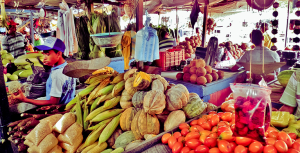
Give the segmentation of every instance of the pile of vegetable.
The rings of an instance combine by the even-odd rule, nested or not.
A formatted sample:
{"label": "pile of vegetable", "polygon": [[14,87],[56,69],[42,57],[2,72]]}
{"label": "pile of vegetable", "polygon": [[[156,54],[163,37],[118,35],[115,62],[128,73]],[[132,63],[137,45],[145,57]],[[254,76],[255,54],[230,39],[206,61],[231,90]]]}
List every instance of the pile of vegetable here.
{"label": "pile of vegetable", "polygon": [[64,110],[65,105],[52,105],[50,106],[46,106],[39,108],[36,110],[36,114],[23,113],[19,116],[23,119],[11,123],[7,126],[8,128],[8,133],[7,133],[9,136],[8,140],[15,144],[17,147],[18,145],[18,151],[21,152],[27,152],[27,150],[28,146],[24,144],[25,138],[40,122],[40,120],[41,120],[47,117],[57,114],[62,114],[66,113]]}
{"label": "pile of vegetable", "polygon": [[207,65],[203,59],[194,59],[190,64],[184,67],[183,72],[184,73],[178,73],[176,76],[177,80],[182,80],[186,82],[189,82],[200,85],[204,85],[207,83],[211,83],[212,81],[216,81],[219,79],[223,79],[224,75],[224,72],[220,70],[217,71],[213,69],[212,68],[211,66]]}
{"label": "pile of vegetable", "polygon": [[191,54],[195,54],[196,48],[196,47],[200,47],[201,45],[201,38],[200,38],[196,36],[191,36],[190,38],[186,37],[185,40],[185,41],[179,43],[179,46],[176,46],[176,48],[185,49],[185,55],[186,59],[189,58],[191,58]]}
{"label": "pile of vegetable", "polygon": [[252,139],[248,137],[236,137],[232,134],[236,127],[235,122],[235,114],[230,112],[218,112],[212,111],[207,115],[203,115],[201,118],[194,120],[189,124],[185,123],[181,123],[179,126],[180,131],[176,132],[172,134],[168,133],[164,134],[161,139],[162,143],[167,144],[171,148],[173,153],[187,153],[191,152],[200,153],[249,153],[247,152],[256,153],[278,153],[300,153],[300,138],[297,138],[297,135],[293,133],[287,133],[283,131],[279,131],[275,128],[269,127],[265,134],[266,137],[265,142],[260,142]]}

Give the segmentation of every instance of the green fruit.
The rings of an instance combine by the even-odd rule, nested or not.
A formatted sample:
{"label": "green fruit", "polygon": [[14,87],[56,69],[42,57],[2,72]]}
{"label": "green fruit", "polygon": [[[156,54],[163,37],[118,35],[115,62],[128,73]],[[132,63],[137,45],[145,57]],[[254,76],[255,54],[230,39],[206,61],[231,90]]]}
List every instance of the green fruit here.
{"label": "green fruit", "polygon": [[33,72],[30,68],[30,70],[25,70],[19,73],[19,77],[24,78],[26,78],[34,73]]}
{"label": "green fruit", "polygon": [[18,76],[14,74],[13,74],[8,78],[12,81],[14,81],[18,80]]}
{"label": "green fruit", "polygon": [[0,55],[3,55],[9,53],[5,50],[1,50],[0,53]]}
{"label": "green fruit", "polygon": [[4,81],[7,82],[7,77],[4,73],[3,75],[4,77]]}
{"label": "green fruit", "polygon": [[19,76],[20,72],[25,71],[23,70],[18,70],[16,71],[12,74]]}
{"label": "green fruit", "polygon": [[12,58],[11,63],[14,63],[15,59],[13,59]]}
{"label": "green fruit", "polygon": [[14,59],[13,55],[9,53],[7,55],[6,53],[5,59],[9,60],[9,61]]}
{"label": "green fruit", "polygon": [[3,59],[2,62],[3,66],[6,66],[9,62],[10,64],[10,61],[6,59]]}
{"label": "green fruit", "polygon": [[124,133],[123,133],[118,137],[117,138],[115,142],[115,147],[117,148],[121,147],[124,148],[130,143],[135,140],[135,137],[132,131],[128,131]]}
{"label": "green fruit", "polygon": [[12,75],[9,73],[6,74],[7,78],[8,77]]}
{"label": "green fruit", "polygon": [[24,69],[29,70],[31,69],[31,66],[30,65],[26,65],[25,64]]}
{"label": "green fruit", "polygon": [[280,72],[277,78],[278,78],[278,80],[282,86],[286,87],[288,83],[290,78],[295,71],[296,70],[286,70],[281,72]]}

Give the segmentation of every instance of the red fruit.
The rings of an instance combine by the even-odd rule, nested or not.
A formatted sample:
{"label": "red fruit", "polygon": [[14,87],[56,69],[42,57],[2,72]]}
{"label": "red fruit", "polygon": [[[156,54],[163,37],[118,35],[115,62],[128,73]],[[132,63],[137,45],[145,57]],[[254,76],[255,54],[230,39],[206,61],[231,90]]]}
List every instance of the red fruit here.
{"label": "red fruit", "polygon": [[211,122],[205,122],[200,125],[204,130],[211,130],[212,126],[210,123]]}
{"label": "red fruit", "polygon": [[263,152],[266,153],[277,153],[277,152],[276,148],[272,145],[266,145],[264,148]]}
{"label": "red fruit", "polygon": [[221,117],[224,113],[225,112],[221,112],[217,113],[218,116]]}
{"label": "red fruit", "polygon": [[174,136],[171,136],[168,140],[168,146],[171,148],[173,148],[174,144],[178,141],[177,140]]}
{"label": "red fruit", "polygon": [[185,143],[188,148],[189,146],[189,148],[194,150],[195,149],[202,144],[198,139],[189,139],[191,140],[187,140]]}
{"label": "red fruit", "polygon": [[240,129],[244,128],[244,124],[239,122],[236,122],[236,127]]}
{"label": "red fruit", "polygon": [[194,152],[196,151],[193,150],[189,151],[189,153],[196,153]]}
{"label": "red fruit", "polygon": [[249,147],[249,151],[253,153],[261,153],[263,150],[263,146],[260,142],[256,141],[255,141],[251,143]]}
{"label": "red fruit", "polygon": [[204,145],[202,145],[198,146],[195,150],[194,149],[195,153],[208,153],[209,152],[209,148],[208,147]]}
{"label": "red fruit", "polygon": [[163,135],[161,141],[163,142],[161,143],[167,144],[168,143],[168,139],[172,136],[170,133],[167,133]]}
{"label": "red fruit", "polygon": [[278,140],[282,140],[286,143],[288,147],[292,147],[292,143],[293,145],[291,137],[286,133],[282,131],[278,133]]}
{"label": "red fruit", "polygon": [[180,152],[181,153],[189,153],[190,149],[189,147],[183,147]]}
{"label": "red fruit", "polygon": [[191,126],[198,125],[198,120],[193,120],[190,124]]}
{"label": "red fruit", "polygon": [[287,153],[300,153],[300,151],[298,151],[295,149],[288,149]]}
{"label": "red fruit", "polygon": [[248,127],[245,126],[244,128],[238,130],[239,135],[244,136],[248,133]]}
{"label": "red fruit", "polygon": [[232,133],[231,129],[228,127],[226,127],[222,126],[224,127],[219,127],[218,130],[218,135],[219,135],[224,132],[231,132]]}
{"label": "red fruit", "polygon": [[200,125],[195,125],[191,127],[190,130],[192,132],[200,132],[204,130]]}
{"label": "red fruit", "polygon": [[230,112],[224,112],[224,113],[221,117],[220,116],[221,120],[231,122],[232,118],[232,113]]}
{"label": "red fruit", "polygon": [[217,112],[215,111],[210,111],[209,114],[217,114]]}
{"label": "red fruit", "polygon": [[211,126],[215,126],[219,123],[220,119],[218,115],[214,114],[214,116],[213,114],[210,120]]}
{"label": "red fruit", "polygon": [[277,140],[274,145],[278,152],[283,153],[287,152],[288,151],[288,147],[286,143],[282,140]]}
{"label": "red fruit", "polygon": [[172,134],[174,135],[173,136],[177,139],[181,136],[182,136],[180,132],[176,132]]}
{"label": "red fruit", "polygon": [[182,130],[186,128],[187,129],[191,128],[190,127],[189,124],[185,123],[181,123],[179,126],[179,129]]}
{"label": "red fruit", "polygon": [[230,127],[231,130],[234,131],[235,131],[236,125],[233,123]]}
{"label": "red fruit", "polygon": [[210,148],[216,147],[217,145],[217,138],[210,137],[206,137],[205,142],[204,140],[204,145]]}
{"label": "red fruit", "polygon": [[224,140],[231,141],[233,138],[232,134],[233,136],[232,132],[224,132],[220,134],[219,138],[220,140]]}
{"label": "red fruit", "polygon": [[202,117],[203,118],[198,119],[197,123],[199,124],[197,125],[203,125],[201,124],[208,121]]}
{"label": "red fruit", "polygon": [[199,132],[191,132],[187,134],[185,138],[185,141],[187,141],[191,139],[199,139],[200,137],[200,136]]}
{"label": "red fruit", "polygon": [[182,142],[182,144],[185,140],[185,137],[181,136],[177,139],[178,142]]}
{"label": "red fruit", "polygon": [[222,152],[218,149],[220,148],[211,148],[208,153],[220,153]]}
{"label": "red fruit", "polygon": [[292,138],[290,139],[296,140],[297,139],[297,135],[294,133],[288,133],[288,135]]}
{"label": "red fruit", "polygon": [[300,142],[297,142],[297,141],[293,143],[292,148],[298,150],[296,151],[300,151]]}
{"label": "red fruit", "polygon": [[217,133],[218,132],[218,128],[219,127],[215,126],[213,127],[211,132],[213,133]]}
{"label": "red fruit", "polygon": [[219,142],[218,140],[218,146],[219,150],[223,153],[229,153],[233,152],[234,148],[233,149],[231,145],[228,141],[224,140],[220,140]]}
{"label": "red fruit", "polygon": [[236,148],[235,146],[234,153],[247,153],[248,149],[245,147],[241,145],[238,145]]}
{"label": "red fruit", "polygon": [[181,135],[184,136],[185,136],[190,132],[189,129],[185,128],[181,130]]}
{"label": "red fruit", "polygon": [[272,131],[268,133],[267,137],[272,138],[273,138],[277,139],[278,137],[278,133],[280,133],[276,131]]}
{"label": "red fruit", "polygon": [[265,139],[266,145],[274,145],[277,140],[274,138],[267,138]]}
{"label": "red fruit", "polygon": [[177,142],[173,145],[172,149],[172,153],[180,153],[180,152],[183,147],[183,146],[182,142]]}
{"label": "red fruit", "polygon": [[245,137],[236,137],[236,138],[235,142],[239,145],[246,146],[250,145],[252,143],[253,139]]}

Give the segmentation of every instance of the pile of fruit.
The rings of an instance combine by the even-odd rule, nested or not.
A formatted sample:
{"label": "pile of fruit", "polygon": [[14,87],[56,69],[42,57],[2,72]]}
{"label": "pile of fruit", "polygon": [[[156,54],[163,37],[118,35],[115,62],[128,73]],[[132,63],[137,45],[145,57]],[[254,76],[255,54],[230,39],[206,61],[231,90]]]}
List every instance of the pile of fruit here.
{"label": "pile of fruit", "polygon": [[34,65],[34,66],[38,66],[43,67],[40,63],[38,59],[41,59],[39,60],[43,61],[43,54],[39,53],[32,53],[20,56],[16,59],[9,53],[6,52],[8,51],[2,50],[1,52],[0,50],[2,61],[3,66],[6,67],[6,72],[5,70],[4,75],[5,81],[11,80],[9,81],[15,81],[19,79],[20,78],[26,78],[32,74],[33,74],[33,72],[30,64],[26,59],[30,60]]}
{"label": "pile of fruit", "polygon": [[237,59],[241,58],[244,54],[244,52],[239,45],[235,44],[234,44],[230,41],[226,42],[224,42],[219,44],[220,47],[225,47],[227,51],[229,51],[234,58]]}
{"label": "pile of fruit", "polygon": [[18,145],[18,151],[21,152],[27,152],[27,150],[28,146],[24,144],[25,138],[40,122],[40,120],[53,115],[56,114],[62,114],[66,113],[64,110],[65,105],[53,105],[49,106],[45,106],[37,109],[35,114],[23,113],[19,116],[23,119],[10,123],[7,127],[8,127],[8,131],[7,133],[9,137],[8,140],[15,144],[17,147]]}
{"label": "pile of fruit", "polygon": [[183,49],[185,49],[185,55],[186,59],[189,58],[191,58],[191,54],[195,54],[196,48],[196,47],[200,47],[201,45],[201,39],[199,37],[195,36],[191,36],[190,38],[186,37],[185,40],[186,41],[180,42],[178,46],[176,46],[176,48]]}
{"label": "pile of fruit", "polygon": [[186,82],[189,82],[200,85],[205,85],[206,83],[210,83],[219,79],[222,79],[224,76],[224,72],[220,70],[217,71],[213,69],[212,68],[211,66],[207,65],[203,59],[194,59],[190,64],[184,67],[183,72],[184,73],[178,73],[176,76],[177,80],[182,80]]}
{"label": "pile of fruit", "polygon": [[235,114],[230,112],[219,112],[211,111],[208,115],[204,115],[197,120],[193,120],[190,124],[184,123],[180,124],[179,127],[180,131],[176,132],[172,134],[168,133],[164,134],[161,139],[162,143],[167,144],[171,148],[173,153],[241,153],[263,153],[300,153],[300,138],[297,138],[297,135],[293,133],[287,133],[283,131],[279,131],[275,128],[269,127],[265,134],[266,137],[265,142],[260,142],[251,138],[247,137],[236,137],[232,134],[236,127],[235,122]]}

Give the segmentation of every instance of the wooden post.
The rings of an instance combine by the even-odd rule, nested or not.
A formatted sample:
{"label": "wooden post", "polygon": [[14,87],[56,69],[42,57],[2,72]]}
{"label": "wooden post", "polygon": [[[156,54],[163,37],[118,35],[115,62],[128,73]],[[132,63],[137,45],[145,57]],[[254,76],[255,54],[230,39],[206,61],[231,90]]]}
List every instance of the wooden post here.
{"label": "wooden post", "polygon": [[94,13],[94,7],[93,0],[88,0],[88,6],[87,4],[88,11],[88,15],[90,18],[91,13]]}
{"label": "wooden post", "polygon": [[[143,28],[143,0],[138,0],[136,11],[136,32],[137,32]],[[137,67],[139,71],[143,71],[144,67],[144,63],[141,61],[139,61]]]}
{"label": "wooden post", "polygon": [[207,24],[206,26],[207,22],[208,10],[209,0],[207,0],[205,1],[204,12],[203,24],[202,37],[202,45],[200,46],[205,47],[206,38]]}
{"label": "wooden post", "polygon": [[[31,37],[30,36],[32,44],[34,44],[34,34],[33,21],[33,13],[31,10],[30,17],[30,33],[31,31],[30,35]],[[33,47],[35,47],[34,45]]]}
{"label": "wooden post", "polygon": [[290,6],[290,1],[288,1],[288,5],[287,18],[287,24],[286,28],[285,41],[285,48],[287,47],[287,43],[288,39],[287,41],[288,37],[287,36],[289,27],[290,25],[289,24],[289,20]]}

